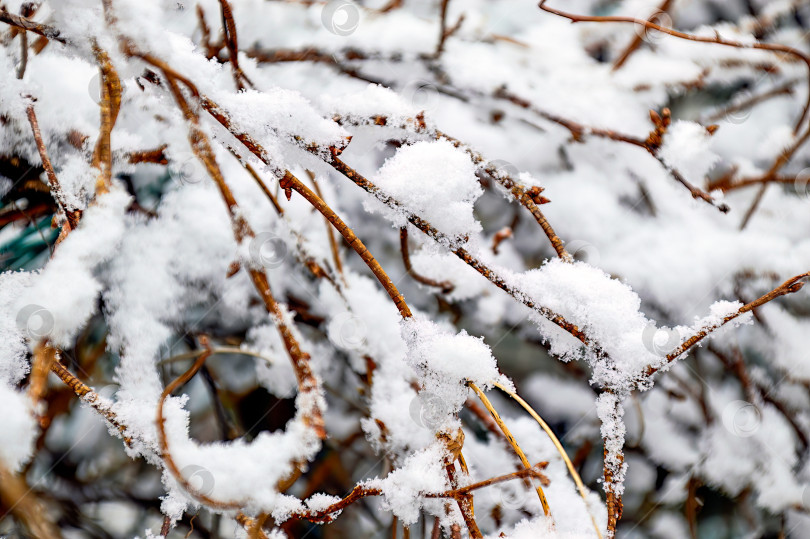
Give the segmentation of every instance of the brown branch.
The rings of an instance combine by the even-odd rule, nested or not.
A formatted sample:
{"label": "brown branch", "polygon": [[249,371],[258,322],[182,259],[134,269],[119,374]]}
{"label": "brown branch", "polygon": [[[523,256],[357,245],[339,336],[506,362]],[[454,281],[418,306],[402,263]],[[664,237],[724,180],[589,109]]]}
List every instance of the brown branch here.
{"label": "brown branch", "polygon": [[[345,239],[349,245],[361,258],[371,270],[393,301],[403,318],[409,318],[412,314],[404,299],[390,278],[363,243],[336,213],[319,197],[290,172],[285,170],[280,181],[283,190],[293,190],[299,193],[331,223]],[[231,123],[226,113],[215,103],[209,99],[204,97],[201,101],[202,106],[252,153],[263,162],[269,166],[273,166],[260,144],[248,134],[238,131]]]}
{"label": "brown branch", "polygon": [[696,186],[690,182],[676,169],[668,165],[657,153],[653,153],[653,155],[677,182],[681,183],[690,193],[694,199],[700,199],[717,208],[723,213],[727,213],[730,209],[728,205],[724,203],[718,203],[704,190]]}
{"label": "brown branch", "polygon": [[[324,219],[326,223],[326,231],[336,269],[341,276],[343,276],[343,267],[337,242],[329,219],[324,215]],[[323,196],[314,174],[308,170],[307,172],[314,187],[317,195],[323,201]]]}
{"label": "brown branch", "polygon": [[[338,63],[334,56],[316,49],[308,48],[300,50],[282,49],[263,50],[257,48],[253,48],[245,51],[246,55],[260,63],[306,62],[323,63],[335,65]],[[365,59],[366,55],[361,52],[353,53],[353,59]]]}
{"label": "brown branch", "polygon": [[[622,497],[615,487],[617,487],[612,468],[608,465],[608,451],[605,447],[603,456],[604,460],[604,467],[603,471],[604,477],[604,488],[606,495],[607,514],[608,518],[607,529],[607,534],[609,538],[614,538],[618,523],[621,519],[623,511],[623,506]],[[624,455],[620,453],[617,457],[619,461],[618,465],[621,466],[624,460]]]}
{"label": "brown branch", "polygon": [[[810,58],[802,52],[794,48],[779,44],[763,43],[759,42],[749,43],[744,43],[723,39],[718,33],[713,37],[706,37],[689,34],[667,28],[646,20],[620,16],[587,16],[573,14],[545,6],[547,0],[541,0],[539,6],[542,10],[570,20],[572,23],[587,22],[604,22],[629,23],[643,26],[649,29],[653,29],[671,36],[690,41],[713,44],[742,49],[755,49],[790,55],[804,62],[808,69],[808,78],[810,81]],[[810,110],[810,91],[802,114],[794,129],[794,134],[798,134]]]}
{"label": "brown branch", "polygon": [[[474,516],[473,496],[470,494],[462,494],[454,498],[461,511],[462,517],[464,520],[470,535],[474,539],[482,539],[483,535],[478,526]],[[456,471],[454,461],[446,464],[445,469],[452,488],[457,490],[458,484]],[[461,463],[464,462],[459,449],[458,458]],[[458,534],[460,538],[460,528]]]}
{"label": "brown branch", "polygon": [[529,101],[517,95],[510,92],[505,88],[499,88],[494,92],[493,96],[497,98],[506,100],[539,116],[568,130],[575,141],[581,142],[586,135],[595,136],[603,138],[607,138],[616,141],[623,142],[643,148],[648,149],[647,143],[643,140],[637,137],[608,129],[584,125],[538,108]]}
{"label": "brown branch", "polygon": [[[170,91],[190,126],[189,135],[192,150],[204,165],[217,186],[228,210],[237,243],[241,243],[244,239],[255,237],[255,233],[242,215],[235,199],[223,176],[215,158],[213,150],[206,136],[199,126],[199,119],[190,107],[177,83],[191,84],[174,76],[175,72],[169,68],[163,70]],[[310,355],[301,349],[296,337],[285,321],[285,314],[274,298],[270,288],[268,279],[264,270],[252,268],[249,273],[254,286],[264,302],[267,311],[274,317],[276,325],[289,356],[297,379],[300,394],[318,393],[320,389],[320,381],[313,374],[309,363]],[[314,407],[303,419],[306,426],[312,429],[321,440],[326,436],[322,414],[318,407]],[[151,57],[140,55],[147,61],[151,61]],[[190,90],[196,93],[196,87],[192,84]]]}
{"label": "brown branch", "polygon": [[168,146],[164,144],[157,148],[149,150],[130,152],[127,156],[127,160],[129,164],[149,163],[163,165],[168,165],[168,159],[164,152]]}
{"label": "brown branch", "polygon": [[44,169],[49,180],[51,194],[60,210],[63,214],[66,220],[58,239],[57,244],[61,242],[70,232],[77,227],[81,215],[80,211],[68,210],[65,204],[65,198],[46,149],[39,126],[33,103],[30,103],[26,109],[27,115]]}
{"label": "brown branch", "polygon": [[492,245],[491,247],[493,254],[498,255],[499,251],[500,244],[504,241],[508,239],[513,237],[513,228],[507,226],[500,229],[493,237]]}
{"label": "brown branch", "polygon": [[17,79],[22,80],[24,76],[27,67],[28,61],[28,32],[24,31],[20,33],[20,49],[21,55],[20,64],[16,73]]}
{"label": "brown branch", "polygon": [[9,205],[5,208],[0,209],[0,227],[1,227],[21,219],[33,220],[37,218],[48,214],[53,211],[53,204],[43,202],[29,207],[24,210],[20,209],[13,209],[14,205]]}
{"label": "brown branch", "polygon": [[111,134],[120,109],[122,90],[120,80],[107,53],[95,44],[93,48],[99,66],[101,75],[100,79],[101,93],[100,109],[101,125],[99,136],[92,158],[92,166],[100,171],[96,183],[96,195],[109,191],[112,179],[112,165]]}
{"label": "brown branch", "polygon": [[[516,290],[494,271],[463,248],[459,247],[451,249],[453,253],[484,277],[522,303],[579,340],[598,354],[603,354],[577,326],[569,322],[565,318],[544,306],[538,305],[524,294]],[[388,206],[407,215],[408,221],[428,236],[440,243],[445,245],[450,243],[450,239],[423,219],[406,211],[397,201],[385,194],[371,182],[338,158],[336,149],[330,161],[330,165],[360,187]]]}
{"label": "brown branch", "polygon": [[443,281],[439,282],[419,274],[413,268],[411,264],[408,243],[408,236],[407,227],[400,228],[400,248],[404,265],[407,273],[416,281],[429,286],[440,288],[442,289],[442,293],[449,293],[453,290],[454,286],[450,281]]}
{"label": "brown branch", "polygon": [[734,113],[751,108],[772,98],[783,95],[793,95],[795,86],[797,82],[795,79],[761,94],[752,96],[738,103],[733,104],[720,110],[709,116],[700,123],[713,123],[722,119]]}
{"label": "brown branch", "polygon": [[[612,67],[612,71],[617,71],[624,65],[629,58],[641,45],[643,41],[643,36],[640,34],[636,34],[633,40],[619,56],[614,63]],[[648,22],[654,22],[660,14],[665,13],[669,10],[674,0],[664,0],[662,4],[657,9],[648,19]]]}
{"label": "brown branch", "polygon": [[400,8],[403,4],[403,0],[390,0],[388,3],[378,10],[379,13],[386,13],[394,10]]}
{"label": "brown branch", "polygon": [[531,478],[537,479],[545,486],[549,486],[551,483],[547,476],[539,471],[547,468],[548,462],[539,462],[529,468],[524,468],[511,473],[495,477],[442,493],[434,494],[426,494],[425,497],[434,498],[457,498],[468,494],[475,490],[514,479]]}
{"label": "brown branch", "polygon": [[[303,62],[321,63],[332,66],[342,73],[350,77],[370,83],[390,85],[390,84],[361,73],[355,69],[339,61],[334,53],[329,53],[310,48],[299,50],[281,49],[263,50],[256,47],[245,51],[246,55],[260,63]],[[342,53],[344,60],[359,60],[373,57],[359,50],[351,49]],[[376,58],[380,55],[372,55]]]}
{"label": "brown branch", "polygon": [[[647,140],[643,140],[637,137],[612,130],[589,126],[549,113],[536,107],[530,102],[502,88],[495,92],[495,97],[507,100],[569,130],[574,140],[581,143],[586,135],[605,138],[643,148],[662,164],[665,170],[677,181],[688,189],[693,198],[702,200],[726,214],[730,209],[725,203],[718,204],[708,193],[687,181],[680,172],[666,164],[659,154],[662,142],[662,136],[665,132],[668,125],[668,119],[667,108],[663,118],[652,110],[651,115],[656,128]],[[656,120],[664,121],[664,124],[656,123]]]}
{"label": "brown branch", "polygon": [[28,394],[33,404],[36,406],[44,396],[47,388],[47,377],[52,365],[57,359],[57,353],[55,349],[48,344],[47,340],[43,340],[35,346],[31,370],[29,377]]}
{"label": "brown branch", "polygon": [[0,21],[23,30],[35,33],[51,40],[57,41],[66,45],[67,40],[61,36],[59,31],[54,27],[44,24],[35,22],[25,17],[12,14],[4,8],[0,8]]}
{"label": "brown branch", "polygon": [[464,14],[461,15],[455,24],[451,27],[447,28],[447,12],[449,4],[449,0],[441,0],[440,11],[440,34],[438,43],[433,58],[438,59],[444,50],[444,47],[446,40],[459,30],[464,20]]}
{"label": "brown branch", "polygon": [[361,499],[366,497],[382,495],[382,490],[377,488],[370,488],[358,483],[346,497],[322,510],[316,511],[311,510],[301,513],[293,514],[292,518],[304,519],[316,523],[328,523],[334,520],[335,514]]}
{"label": "brown branch", "polygon": [[240,67],[238,60],[238,43],[236,26],[231,7],[228,0],[219,0],[221,8],[221,13],[226,45],[229,53],[229,60],[232,66],[233,77],[238,90],[243,90],[245,87],[244,82],[246,82],[252,87],[252,83],[243,72]]}
{"label": "brown branch", "polygon": [[712,188],[720,189],[721,191],[725,192],[756,185],[775,183],[780,184],[795,184],[798,178],[794,176],[782,176],[778,175],[770,178],[766,177],[766,176],[743,178],[730,183],[727,179],[717,182]]}
{"label": "brown branch", "polygon": [[99,395],[71,373],[67,369],[60,361],[57,353],[55,360],[50,364],[50,369],[66,386],[72,390],[78,398],[92,407],[121,432],[124,441],[127,445],[131,445],[132,440],[126,433],[126,426],[121,423],[114,412],[104,405]]}
{"label": "brown branch", "polygon": [[649,367],[645,374],[648,377],[652,376],[664,367],[674,361],[707,336],[727,323],[748,312],[779,297],[797,292],[805,285],[801,280],[810,277],[810,272],[790,278],[778,287],[757,299],[741,307],[735,312],[725,316],[722,320],[708,327],[702,329],[695,334],[686,339],[671,352],[666,356],[664,364],[656,367]]}
{"label": "brown branch", "polygon": [[745,228],[761,202],[769,185],[769,181],[786,165],[795,153],[810,137],[810,126],[799,139],[795,141],[793,145],[786,149],[780,154],[771,167],[764,175],[762,185],[745,215],[740,226],[740,230],[746,229]]}
{"label": "brown branch", "polygon": [[213,354],[206,336],[201,336],[200,341],[204,348],[204,352],[199,356],[190,368],[170,383],[163,391],[157,404],[156,423],[161,457],[167,469],[183,488],[187,492],[197,500],[211,507],[219,509],[237,509],[242,507],[246,504],[242,502],[225,502],[213,499],[190,484],[183,476],[172,456],[169,448],[165,430],[165,418],[163,412],[165,400],[175,390],[184,385],[193,378],[196,373],[202,368],[206,360]]}
{"label": "brown branch", "polygon": [[205,14],[201,5],[197,4],[196,8],[196,12],[201,31],[201,42],[206,51],[206,56],[209,60],[216,57],[222,47],[222,43],[216,46],[211,43],[211,31],[205,20]]}

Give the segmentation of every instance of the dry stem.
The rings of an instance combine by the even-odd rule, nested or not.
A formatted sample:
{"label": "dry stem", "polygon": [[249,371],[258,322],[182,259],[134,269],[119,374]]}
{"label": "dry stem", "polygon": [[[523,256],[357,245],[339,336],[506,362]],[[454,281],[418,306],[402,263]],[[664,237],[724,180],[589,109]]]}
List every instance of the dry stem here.
{"label": "dry stem", "polygon": [[[468,384],[478,396],[482,403],[492,416],[494,420],[505,436],[507,440],[519,458],[525,469],[530,469],[531,465],[517,442],[511,432],[500,417],[500,416],[484,393],[474,383],[470,382]],[[536,489],[539,498],[545,515],[550,517],[550,509],[544,491],[539,484]]]}

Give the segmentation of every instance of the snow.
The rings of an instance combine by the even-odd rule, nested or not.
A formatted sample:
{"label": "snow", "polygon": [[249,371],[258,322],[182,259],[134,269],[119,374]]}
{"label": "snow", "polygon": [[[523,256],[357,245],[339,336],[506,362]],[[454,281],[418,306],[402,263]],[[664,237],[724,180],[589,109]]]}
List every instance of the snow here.
{"label": "snow", "polygon": [[[419,142],[403,147],[381,167],[374,179],[375,184],[387,194],[400,202],[407,211],[422,217],[456,242],[481,230],[481,226],[473,217],[473,204],[483,193],[475,174],[475,168],[468,155],[444,139],[433,142]],[[402,228],[407,222],[407,215],[381,208],[379,204],[368,204],[367,208],[383,213],[396,226]]]}
{"label": "snow", "polygon": [[[69,41],[34,50],[32,33],[24,78],[17,79],[22,39],[3,23],[0,44],[0,385],[2,464],[42,491],[57,522],[66,522],[57,500],[74,494],[47,464],[67,454],[78,481],[122,487],[119,477],[134,477],[132,500],[76,504],[80,515],[94,514],[106,532],[154,537],[161,520],[154,511],[144,520],[138,501],[147,490],[182,534],[190,512],[221,514],[220,536],[245,534],[232,520],[235,510],[208,504],[178,482],[163,460],[155,418],[161,393],[207,337],[218,352],[207,364],[214,394],[199,376],[165,402],[169,451],[191,489],[281,523],[299,512],[324,510],[356,484],[378,486],[384,493],[340,514],[335,529],[373,537],[397,515],[400,525],[439,517],[444,532],[464,523],[457,506],[429,496],[449,489],[447,437],[463,434],[467,474],[455,463],[459,485],[514,472],[521,466],[510,446],[471,411],[473,382],[489,397],[532,462],[545,461],[552,518],[545,517],[534,490],[514,479],[475,491],[476,519],[487,537],[595,537],[591,517],[605,534],[606,510],[599,482],[604,460],[624,495],[627,523],[618,536],[682,537],[690,532],[683,510],[692,478],[753,517],[734,520],[734,535],[769,535],[806,536],[810,525],[797,508],[810,506],[808,303],[805,289],[724,323],[745,304],[810,268],[808,148],[802,144],[766,190],[746,227],[739,226],[760,185],[710,192],[732,209],[725,215],[690,194],[672,172],[702,189],[727,174],[734,180],[759,177],[802,135],[793,133],[808,91],[804,62],[752,47],[756,38],[802,48],[806,12],[793,1],[752,2],[751,9],[711,0],[674,2],[665,21],[680,30],[743,42],[744,49],[677,39],[625,24],[574,23],[539,10],[536,2],[470,0],[449,3],[448,26],[465,16],[438,56],[439,18],[437,2],[274,2],[230,0],[239,39],[239,64],[252,83],[238,90],[226,46],[216,50],[223,31],[220,2],[111,2],[112,26],[97,0],[40,2],[32,19],[56,27]],[[232,210],[256,232],[238,243],[222,195],[190,147],[189,126],[158,68],[121,50],[122,40],[165,62],[220,106],[238,133],[247,133],[264,147],[263,164],[183,89],[239,209]],[[97,390],[82,405],[54,406],[44,438],[27,391],[33,348],[45,340],[62,349],[65,366]],[[297,194],[287,200],[277,178],[286,169],[313,188],[362,240],[414,313],[405,320],[361,259],[338,237],[334,256],[322,215]],[[91,162],[101,120],[95,45],[107,51],[124,87],[121,110],[112,133],[113,187],[99,195]],[[51,200],[25,110],[32,102],[61,187],[61,205],[82,212],[79,227],[53,247],[52,211],[29,213]],[[577,262],[560,261],[534,219],[475,164],[465,148],[551,201],[538,206]],[[518,390],[547,421],[579,466],[588,489],[584,501],[546,433],[493,387],[496,382]],[[279,330],[280,321],[290,326],[325,392],[302,393]],[[660,2],[574,0],[559,6],[580,14],[648,16]],[[645,140],[652,128],[649,112],[667,107],[674,116],[657,153],[595,134],[594,127]],[[253,411],[279,419],[278,409],[258,409],[269,395],[296,409],[274,433],[244,422]],[[330,148],[381,190],[374,198],[333,169]],[[247,270],[264,271],[283,317],[269,316]],[[529,301],[562,316],[587,336],[589,347],[524,304]],[[129,163],[129,154],[160,148],[169,164]],[[324,409],[326,443],[307,425],[307,412]],[[788,85],[788,91],[729,114],[722,110]],[[412,273],[404,269],[397,233],[408,227]],[[421,217],[447,236],[438,242],[407,223]],[[639,33],[646,39],[619,70],[612,63]],[[250,163],[284,211],[280,216],[245,168]],[[86,403],[93,399],[125,426],[124,436]],[[46,397],[52,405],[71,394],[52,376]],[[310,473],[282,493],[277,486],[297,466]],[[312,56],[297,61],[267,61],[261,57],[285,52]],[[669,357],[688,337],[708,335],[678,357]],[[582,124],[581,138],[552,120],[554,116]],[[493,252],[494,235],[508,228],[512,235]],[[452,285],[452,290],[417,282],[416,275]],[[698,513],[699,530],[712,529],[711,514]],[[314,482],[326,465],[336,484]],[[233,424],[222,430],[215,398]],[[503,290],[470,267],[480,263]],[[453,252],[461,247],[478,262],[466,263]],[[145,461],[154,473],[128,475]],[[24,2],[11,0],[3,6],[17,14]],[[211,30],[204,44],[201,19]],[[436,133],[460,139],[457,147]]]}
{"label": "snow", "polygon": [[[277,483],[290,475],[293,470],[294,463],[311,459],[320,448],[320,440],[306,424],[302,417],[316,405],[322,406],[322,397],[303,394],[296,397],[297,413],[296,418],[290,422],[284,432],[268,433],[264,431],[249,443],[242,439],[227,443],[198,444],[188,437],[188,414],[182,407],[186,398],[170,398],[165,405],[166,417],[165,429],[169,450],[176,465],[185,479],[202,494],[225,503],[236,503],[266,512],[272,512],[275,518],[281,521],[286,520],[292,511],[300,509],[300,502],[293,504],[276,490]],[[176,490],[170,501],[176,508],[169,514],[174,518],[179,518],[186,505],[181,490]],[[168,473],[164,473],[164,482],[170,489],[174,489],[175,481]]]}
{"label": "snow", "polygon": [[34,411],[29,397],[23,392],[18,391],[0,383],[0,406],[4,412],[0,424],[0,462],[8,471],[17,472],[26,464],[33,454],[34,450],[34,444],[39,433],[37,422],[34,416]]}
{"label": "snow", "polygon": [[404,99],[400,95],[388,88],[375,84],[368,84],[362,91],[336,96],[325,95],[321,97],[320,107],[331,115],[337,115],[357,123],[369,123],[374,116],[385,116],[389,125],[399,125],[415,118],[421,111],[418,107]]}
{"label": "snow", "polygon": [[[558,259],[549,261],[539,268],[514,276],[512,280],[518,288],[539,305],[544,305],[577,326],[599,344],[611,360],[610,362],[597,358],[591,359],[594,368],[593,381],[603,387],[625,390],[641,379],[646,367],[658,361],[661,356],[645,346],[643,335],[650,322],[639,310],[641,303],[639,296],[627,285],[612,278],[601,270],[584,262],[566,263]],[[550,324],[545,318],[532,314],[544,338],[548,340],[553,354],[571,359],[576,357],[582,344],[560,331],[548,332]]]}
{"label": "snow", "polygon": [[[304,139],[304,144],[313,144],[320,148],[341,147],[345,144],[348,133],[335,123],[320,116],[302,96],[296,92],[279,88],[272,88],[262,92],[250,90],[237,93],[220,92],[211,97],[221,107],[228,112],[230,119],[244,132],[257,136],[260,143],[264,146],[273,146],[273,139],[280,139],[294,144],[296,136]],[[295,114],[291,114],[290,110],[295,110]]]}
{"label": "snow", "polygon": [[252,328],[246,337],[249,344],[242,345],[243,349],[257,352],[270,361],[262,358],[255,358],[256,374],[258,380],[272,394],[281,398],[288,398],[294,395],[296,388],[295,374],[291,364],[286,358],[286,351],[278,331],[274,325],[269,324]]}
{"label": "snow", "polygon": [[605,392],[598,397],[596,402],[597,414],[602,423],[601,429],[602,437],[605,442],[605,468],[611,471],[614,482],[614,492],[620,497],[624,491],[624,478],[626,474],[627,465],[622,456],[624,451],[626,427],[622,419],[624,412],[620,398],[613,394]]}
{"label": "snow", "polygon": [[96,268],[115,254],[124,234],[123,214],[131,199],[123,188],[118,187],[98,199],[98,203],[86,211],[78,228],[61,243],[50,263],[33,281],[16,302],[17,313],[36,314],[44,321],[35,328],[29,328],[34,335],[28,335],[32,342],[45,336],[58,346],[68,346],[90,316],[96,311],[97,300],[103,284],[93,275]]}
{"label": "snow", "polygon": [[401,467],[393,471],[384,478],[371,481],[366,485],[382,489],[386,507],[390,510],[406,525],[414,524],[419,516],[419,510],[422,504],[421,495],[432,493],[439,493],[449,489],[447,477],[443,469],[443,463],[446,457],[446,450],[440,442],[434,442],[430,447],[414,453],[405,461]]}
{"label": "snow", "polygon": [[802,381],[810,380],[810,350],[801,344],[804,336],[809,329],[807,322],[797,320],[791,316],[784,310],[776,306],[763,306],[762,312],[772,326],[774,332],[777,337],[775,347],[769,348],[766,352],[776,365],[792,379]]}
{"label": "snow", "polygon": [[664,137],[664,143],[659,151],[660,156],[668,166],[682,173],[687,180],[696,185],[702,185],[706,176],[721,157],[711,150],[711,136],[703,126],[694,122],[676,121],[668,129]]}
{"label": "snow", "polygon": [[408,354],[407,361],[418,374],[423,394],[427,394],[436,408],[434,411],[437,430],[450,429],[455,415],[460,409],[467,397],[467,382],[473,382],[482,389],[490,388],[497,382],[502,381],[511,386],[510,382],[498,372],[496,363],[489,348],[481,338],[472,337],[464,331],[454,335],[445,332],[436,324],[428,320],[409,319],[404,319],[401,325],[404,339],[408,345]]}

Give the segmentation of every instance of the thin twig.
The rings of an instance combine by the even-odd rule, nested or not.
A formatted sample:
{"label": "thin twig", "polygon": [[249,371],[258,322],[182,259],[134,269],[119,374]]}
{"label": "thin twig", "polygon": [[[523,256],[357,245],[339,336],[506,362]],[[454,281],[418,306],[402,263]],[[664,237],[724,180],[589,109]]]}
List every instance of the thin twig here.
{"label": "thin twig", "polygon": [[[654,133],[658,135],[657,137],[650,136],[647,140],[613,130],[584,125],[579,123],[545,111],[536,107],[529,101],[502,88],[495,92],[495,96],[509,101],[567,129],[575,141],[579,142],[583,141],[586,135],[595,136],[629,144],[644,149],[663,165],[664,169],[677,181],[688,189],[693,198],[702,200],[724,213],[728,212],[730,208],[724,203],[717,203],[710,194],[687,181],[679,171],[666,164],[659,154],[661,147],[661,136],[665,131],[665,126],[657,125]],[[651,113],[654,122],[661,117],[656,113]],[[667,120],[666,113],[663,120]]]}
{"label": "thin twig", "polygon": [[47,388],[47,377],[52,365],[57,359],[57,352],[45,339],[35,346],[31,370],[29,377],[28,394],[34,406],[38,405],[40,401],[44,396]]}
{"label": "thin twig", "polygon": [[438,59],[444,51],[444,47],[446,40],[459,30],[464,19],[464,14],[460,15],[456,23],[451,27],[447,28],[447,13],[449,4],[449,0],[441,0],[440,11],[440,34],[438,43],[434,54],[434,58]]}
{"label": "thin twig", "polygon": [[710,124],[720,120],[733,114],[751,108],[772,98],[783,95],[792,95],[794,92],[794,87],[797,83],[796,79],[786,83],[761,94],[751,96],[737,103],[734,103],[712,114],[701,121],[704,124]]}
{"label": "thin twig", "polygon": [[171,454],[169,447],[165,429],[164,404],[167,398],[175,390],[190,381],[211,355],[211,350],[206,336],[201,336],[200,341],[204,348],[204,352],[196,360],[190,368],[170,383],[163,391],[157,404],[156,424],[161,457],[167,469],[178,483],[194,498],[210,507],[221,509],[237,509],[245,506],[245,502],[239,502],[215,500],[189,483],[182,474]]}
{"label": "thin twig", "polygon": [[[345,283],[345,277],[343,274],[343,267],[340,255],[338,244],[334,235],[333,229],[329,220],[325,215],[324,218],[326,225],[326,231],[334,263],[337,271],[343,277]],[[323,201],[323,196],[315,176],[309,169],[307,172],[314,187],[317,195]]]}
{"label": "thin twig", "polygon": [[[612,71],[616,71],[620,69],[634,52],[640,47],[643,42],[643,34],[637,33],[631,42],[622,53],[621,53],[612,66]],[[669,10],[674,0],[665,0],[648,19],[648,22],[654,22],[660,14],[665,13]]]}
{"label": "thin twig", "polygon": [[244,82],[253,87],[252,83],[243,72],[239,65],[238,58],[238,46],[237,31],[232,9],[228,0],[219,0],[226,45],[229,53],[229,60],[232,66],[233,77],[238,90],[243,90],[245,87]]}
{"label": "thin twig", "polygon": [[124,441],[127,445],[131,445],[132,440],[126,433],[127,430],[125,425],[121,423],[115,413],[104,404],[101,397],[94,391],[71,373],[67,369],[60,361],[57,353],[55,360],[50,364],[50,370],[84,402],[91,406],[121,432]]}
{"label": "thin twig", "polygon": [[49,180],[51,194],[65,218],[65,222],[56,243],[60,243],[69,233],[77,227],[82,213],[78,210],[74,211],[68,209],[65,204],[65,198],[59,182],[49,157],[42,137],[33,102],[26,109],[28,119],[32,129],[33,134],[43,167]]}
{"label": "thin twig", "polygon": [[400,248],[404,265],[407,273],[416,281],[429,286],[440,288],[443,293],[449,293],[453,290],[454,286],[450,281],[436,281],[418,273],[413,269],[410,258],[408,243],[408,236],[407,227],[400,228]]}
{"label": "thin twig", "polygon": [[530,467],[522,469],[511,473],[491,478],[439,494],[426,494],[425,496],[431,498],[443,498],[450,497],[454,498],[469,494],[475,490],[514,479],[531,478],[537,479],[545,486],[550,486],[550,479],[539,471],[547,468],[548,462],[540,462]]}
{"label": "thin twig", "polygon": [[28,32],[24,31],[20,33],[20,47],[21,57],[16,76],[21,81],[24,77],[28,62]]}
{"label": "thin twig", "polygon": [[[500,417],[500,416],[484,393],[474,383],[470,382],[468,384],[478,396],[482,403],[492,416],[494,420],[503,433],[523,465],[525,469],[530,469],[531,466],[523,451],[508,428]],[[551,517],[549,505],[542,487],[539,484],[536,488],[537,494],[543,508],[544,513],[547,517]]]}
{"label": "thin twig", "polygon": [[810,277],[810,271],[790,278],[778,287],[757,299],[741,307],[735,312],[725,316],[719,321],[708,327],[702,329],[686,339],[665,357],[663,364],[655,367],[649,367],[645,373],[647,377],[653,376],[657,372],[677,359],[707,336],[727,323],[748,312],[779,297],[797,292],[802,289],[805,283],[801,280]]}
{"label": "thin twig", "polygon": [[100,109],[101,125],[99,136],[93,154],[91,166],[99,170],[96,186],[96,194],[101,194],[109,191],[112,179],[112,163],[111,135],[120,109],[122,90],[120,80],[108,54],[98,46],[94,46],[94,51],[101,73],[100,81],[101,93]]}
{"label": "thin twig", "polygon": [[525,400],[502,384],[496,382],[494,385],[506,393],[523,407],[536,421],[546,433],[549,437],[566,465],[571,476],[575,483],[589,513],[593,525],[598,537],[601,539],[602,535],[598,525],[588,505],[587,492],[579,474],[576,470],[561,443],[549,426]]}
{"label": "thin twig", "polygon": [[[810,57],[798,50],[784,45],[758,42],[750,43],[743,43],[725,39],[716,33],[714,37],[706,37],[693,35],[667,28],[646,20],[631,17],[615,16],[590,16],[578,15],[551,8],[545,5],[548,0],[541,0],[539,6],[542,10],[570,20],[572,23],[587,22],[602,22],[629,23],[644,26],[649,29],[653,29],[671,36],[690,41],[713,44],[743,49],[756,49],[791,55],[805,63],[808,69],[808,77],[810,80]],[[810,90],[803,112],[794,129],[794,134],[798,134],[810,110]]]}

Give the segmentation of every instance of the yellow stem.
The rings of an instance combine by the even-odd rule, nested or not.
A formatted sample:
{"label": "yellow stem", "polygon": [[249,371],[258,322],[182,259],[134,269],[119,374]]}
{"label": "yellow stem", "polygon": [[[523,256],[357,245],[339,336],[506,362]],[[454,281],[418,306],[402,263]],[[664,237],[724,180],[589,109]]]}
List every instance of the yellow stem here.
{"label": "yellow stem", "polygon": [[581,496],[584,500],[598,537],[602,539],[602,534],[595,519],[588,508],[587,493],[581,478],[572,463],[565,450],[556,436],[547,424],[524,399],[500,383],[496,382],[494,385],[506,393],[520,404],[538,423],[547,434],[558,451],[566,465],[578,489]]}
{"label": "yellow stem", "polygon": [[[525,455],[512,434],[486,396],[474,383],[469,382],[469,386],[474,390],[485,407],[490,413],[519,458],[524,467],[529,470],[532,467]],[[541,486],[537,484],[536,490],[546,516],[551,517],[550,510],[546,496]]]}

